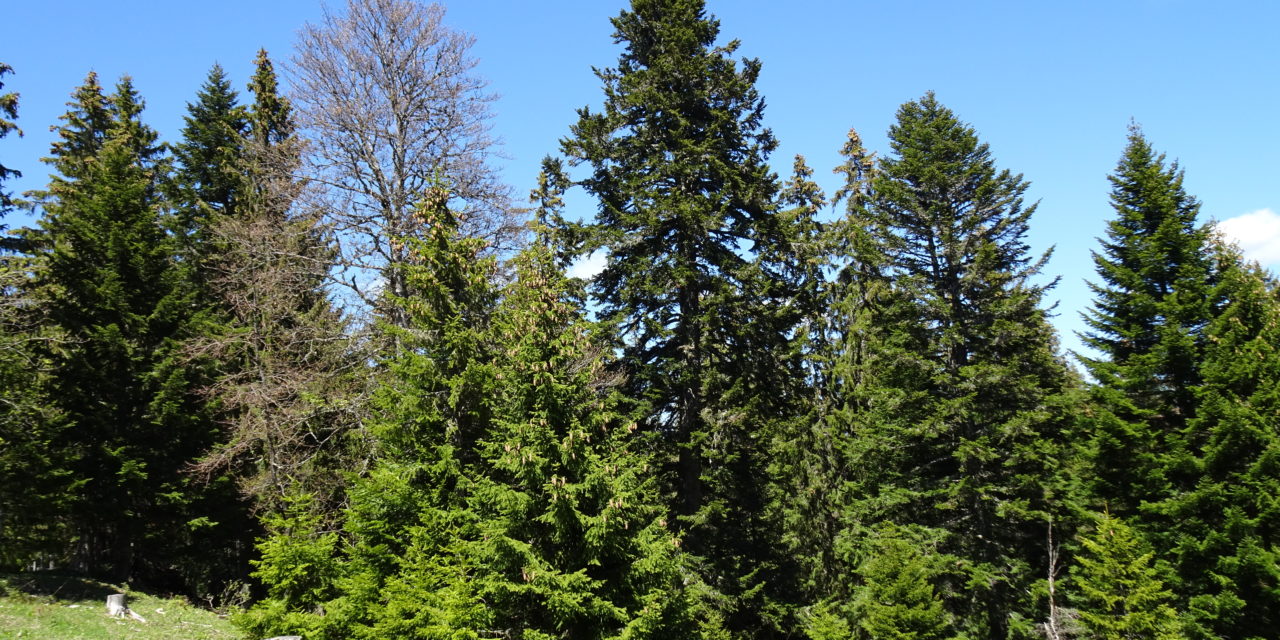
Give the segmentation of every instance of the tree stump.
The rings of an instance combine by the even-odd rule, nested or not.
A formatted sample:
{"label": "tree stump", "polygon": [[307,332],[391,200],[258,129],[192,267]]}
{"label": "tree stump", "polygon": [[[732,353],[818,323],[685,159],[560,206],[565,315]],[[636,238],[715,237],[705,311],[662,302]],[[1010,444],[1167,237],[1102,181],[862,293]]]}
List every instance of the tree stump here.
{"label": "tree stump", "polygon": [[129,609],[126,605],[126,595],[122,593],[107,595],[106,604],[108,615],[117,618],[129,617],[137,621],[145,623],[146,621],[143,617]]}
{"label": "tree stump", "polygon": [[106,602],[107,614],[117,618],[125,616],[128,610],[126,603],[126,595],[122,593],[107,595]]}

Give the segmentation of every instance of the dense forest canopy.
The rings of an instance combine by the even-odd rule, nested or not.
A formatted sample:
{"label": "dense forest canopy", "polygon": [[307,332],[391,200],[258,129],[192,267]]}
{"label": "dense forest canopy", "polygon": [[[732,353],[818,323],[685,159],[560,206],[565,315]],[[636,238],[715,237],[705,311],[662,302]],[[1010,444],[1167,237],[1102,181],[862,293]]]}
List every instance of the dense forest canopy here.
{"label": "dense forest canopy", "polygon": [[[781,157],[758,80],[767,61],[748,57],[701,0],[634,0],[610,21],[618,58],[593,68],[600,90],[547,153],[526,204],[516,201],[496,166],[492,88],[478,75],[473,37],[450,26],[443,6],[406,0],[350,0],[303,29],[287,62],[259,49],[243,89],[216,63],[189,102],[178,139],[162,141],[131,78],[85,75],[54,127],[45,186],[12,194],[18,164],[0,149],[0,217],[26,210],[36,223],[0,231],[0,569],[65,571],[179,593],[229,607],[246,638],[864,638],[869,639],[1280,638],[1280,283],[1206,222],[1180,168],[1133,122],[1109,171],[1110,215],[1093,258],[1083,355],[1065,354],[1051,319],[1056,275],[1027,239],[1039,216],[1029,177],[1005,166],[977,129],[930,90],[898,107],[882,150],[869,150],[853,122],[833,168]],[[0,85],[0,136],[21,135],[22,96]],[[830,169],[841,183],[827,194],[814,175]],[[573,278],[568,269],[602,259],[599,271]],[[22,72],[0,62],[0,82]]]}

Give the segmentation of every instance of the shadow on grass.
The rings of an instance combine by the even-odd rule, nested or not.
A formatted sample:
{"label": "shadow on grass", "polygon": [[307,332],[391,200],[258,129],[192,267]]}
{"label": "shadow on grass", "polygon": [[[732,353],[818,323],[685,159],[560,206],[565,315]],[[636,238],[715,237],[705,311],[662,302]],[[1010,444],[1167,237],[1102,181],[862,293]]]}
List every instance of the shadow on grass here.
{"label": "shadow on grass", "polygon": [[19,593],[31,596],[77,601],[83,600],[104,602],[108,595],[124,592],[122,589],[77,575],[53,572],[30,572],[26,573],[0,573],[0,595],[11,593]]}

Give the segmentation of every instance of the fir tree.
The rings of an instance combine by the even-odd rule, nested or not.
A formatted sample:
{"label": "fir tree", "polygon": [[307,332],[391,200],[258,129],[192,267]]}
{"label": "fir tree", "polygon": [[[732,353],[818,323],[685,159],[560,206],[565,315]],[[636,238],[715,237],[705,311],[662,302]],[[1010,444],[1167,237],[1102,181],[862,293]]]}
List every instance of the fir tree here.
{"label": "fir tree", "polygon": [[729,625],[734,632],[767,635],[781,624],[776,590],[784,589],[775,526],[770,520],[767,462],[768,443],[781,428],[780,419],[795,415],[802,381],[788,341],[795,317],[788,308],[804,291],[793,263],[795,237],[776,211],[777,180],[764,162],[777,143],[761,122],[764,104],[754,86],[761,67],[757,60],[732,61],[737,42],[716,46],[719,23],[706,15],[702,0],[637,0],[613,20],[615,39],[625,47],[615,68],[598,71],[607,99],[601,112],[584,109],[561,148],[574,164],[589,164],[592,173],[579,183],[600,203],[594,222],[584,227],[582,251],[606,250],[607,266],[593,282],[593,292],[621,339],[620,368],[628,372],[627,395],[644,404],[644,430],[656,436],[671,464],[672,506],[691,552],[705,559],[703,575],[733,611]]}
{"label": "fir tree", "polygon": [[862,583],[854,609],[860,632],[856,637],[872,640],[939,640],[952,637],[951,622],[931,581],[937,577],[936,558],[930,558],[922,549],[921,541],[890,535],[879,538],[872,546],[874,550],[862,564],[859,570]]}
{"label": "fir tree", "polygon": [[[940,553],[956,556],[959,574],[941,581],[943,601],[971,636],[1004,638],[1021,631],[1034,614],[1026,595],[1043,557],[1042,523],[1055,508],[1053,470],[1067,421],[1062,396],[1072,383],[1066,367],[1054,354],[1055,340],[1040,302],[1046,287],[1031,282],[1043,262],[1030,259],[1024,239],[1032,208],[1021,202],[1028,184],[1018,176],[996,169],[987,146],[931,94],[902,106],[889,134],[893,155],[883,160],[868,185],[862,184],[862,170],[851,170],[845,246],[850,251],[839,309],[850,325],[843,328],[830,394],[839,400],[831,415],[838,422],[849,486],[839,509],[847,519],[844,536],[857,550],[872,524],[884,520],[937,532]],[[865,153],[849,152],[851,169],[864,166]]]}
{"label": "fir tree", "polygon": [[693,593],[682,585],[680,542],[667,528],[649,457],[636,447],[634,427],[617,411],[612,389],[599,386],[606,376],[601,346],[583,319],[571,287],[556,268],[550,250],[538,242],[515,260],[516,277],[495,314],[493,342],[506,348],[498,356],[498,377],[503,383],[493,413],[493,426],[477,444],[481,453],[468,481],[466,534],[448,544],[412,545],[398,576],[388,584],[389,601],[376,627],[381,636],[406,635],[421,627],[477,633],[496,628],[517,637],[636,638],[697,637],[706,621],[694,615]]}
{"label": "fir tree", "polygon": [[219,400],[220,419],[228,428],[226,439],[197,465],[206,474],[234,473],[244,493],[253,499],[260,511],[282,516],[298,495],[307,495],[314,511],[330,513],[325,522],[332,524],[346,484],[341,476],[368,452],[351,442],[366,411],[366,356],[324,289],[337,253],[310,213],[293,206],[302,187],[292,173],[299,163],[300,142],[294,136],[288,101],[278,95],[270,61],[261,51],[250,87],[254,99],[244,119],[253,126],[242,139],[240,156],[226,158],[237,167],[239,186],[235,186],[234,213],[218,213],[207,220],[203,265],[207,289],[222,320],[188,343],[188,350],[219,362],[218,377],[207,385],[206,394]]}
{"label": "fir tree", "polygon": [[[22,132],[13,120],[17,118],[19,94],[12,92],[0,94],[0,140],[13,132],[17,132],[18,136],[22,137]],[[21,177],[21,171],[9,168],[0,162],[0,221],[13,210],[14,204],[11,193],[4,191],[3,184],[5,180],[16,177]],[[0,224],[0,251],[17,251],[21,245],[16,239],[5,236],[7,225]],[[0,79],[7,75],[13,71],[11,66],[0,62]],[[0,80],[0,90],[4,88],[4,82]]]}
{"label": "fir tree", "polygon": [[[50,448],[50,439],[59,424],[59,417],[43,393],[50,363],[40,355],[40,345],[61,338],[42,322],[43,305],[32,304],[33,279],[43,266],[37,257],[15,254],[27,248],[23,239],[0,235],[0,406],[0,514],[0,537],[5,540],[4,550],[0,550],[0,565],[14,570],[23,567],[40,554],[56,554],[67,537],[62,516],[66,500],[60,475],[64,472]],[[18,93],[0,93],[0,139],[13,132],[22,133],[13,120],[18,116]],[[3,190],[4,179],[21,176],[20,172],[0,164],[0,220],[15,207],[10,193]],[[0,78],[13,71],[8,65],[0,63]],[[5,225],[0,224],[0,233],[7,234]]]}
{"label": "fir tree", "polygon": [[1149,638],[1153,640],[1173,640],[1184,636],[1179,631],[1176,612],[1169,604],[1172,595],[1165,587],[1153,562],[1154,555],[1145,549],[1136,533],[1122,521],[1106,513],[1097,517],[1094,535],[1081,539],[1083,547],[1072,575],[1078,594],[1074,601],[1079,610],[1079,621],[1084,631],[1083,637],[1100,640],[1119,640],[1133,638]]}
{"label": "fir tree", "polygon": [[1130,128],[1128,144],[1111,179],[1111,201],[1117,217],[1108,224],[1107,238],[1094,260],[1102,283],[1091,285],[1095,295],[1094,308],[1084,317],[1090,329],[1083,342],[1102,356],[1081,358],[1099,386],[1099,403],[1105,410],[1094,430],[1098,434],[1093,453],[1098,496],[1127,516],[1134,515],[1140,502],[1164,499],[1195,483],[1194,451],[1204,443],[1186,429],[1196,414],[1195,388],[1202,383],[1198,365],[1203,357],[1204,329],[1211,317],[1210,296],[1214,275],[1206,252],[1208,231],[1195,223],[1200,204],[1182,188],[1183,175],[1176,163],[1166,167],[1164,156],[1156,153],[1136,126]]}
{"label": "fir tree", "polygon": [[39,280],[51,326],[68,337],[69,345],[44,354],[55,363],[47,391],[65,421],[50,443],[69,484],[63,489],[73,497],[64,516],[77,540],[77,562],[94,574],[194,590],[211,588],[216,573],[229,569],[214,560],[190,561],[196,549],[229,534],[239,524],[222,518],[228,497],[226,484],[198,487],[182,470],[212,444],[214,436],[194,395],[189,370],[178,351],[192,304],[174,269],[171,246],[164,231],[160,184],[167,168],[155,133],[138,119],[143,104],[126,77],[107,98],[91,75],[75,95],[50,161],[59,172],[43,199],[45,213],[36,245],[47,265]]}
{"label": "fir tree", "polygon": [[[309,629],[321,637],[377,636],[389,624],[383,592],[401,573],[401,566],[412,561],[430,562],[463,535],[471,523],[465,508],[469,478],[480,458],[478,443],[492,426],[492,398],[497,392],[493,346],[488,339],[490,320],[497,297],[492,285],[495,260],[480,257],[484,241],[460,236],[441,189],[425,195],[418,214],[428,231],[423,238],[407,240],[415,260],[407,267],[415,296],[393,299],[411,322],[408,326],[388,325],[402,348],[384,358],[377,392],[372,399],[376,415],[370,430],[377,447],[377,461],[369,473],[357,479],[347,491],[348,506],[340,523],[346,540],[325,583],[332,588],[310,590],[302,597],[280,593],[259,603],[239,621],[250,633],[269,635]],[[289,569],[275,564],[322,541],[314,531],[289,527],[268,538],[263,545],[279,545],[287,553],[265,558],[257,573],[261,580],[287,574]],[[427,622],[409,624],[411,628],[426,628]],[[311,612],[324,609],[323,617]]]}
{"label": "fir tree", "polygon": [[193,103],[189,103],[181,142],[173,147],[178,169],[175,174],[180,210],[178,225],[180,231],[193,246],[188,252],[198,251],[207,239],[202,239],[212,223],[211,217],[218,215],[235,216],[245,185],[244,137],[248,124],[245,109],[237,104],[238,97],[221,66],[214,64]]}
{"label": "fir tree", "polygon": [[1218,311],[1205,329],[1204,359],[1198,364],[1202,380],[1196,394],[1196,417],[1188,423],[1190,432],[1203,435],[1205,444],[1197,459],[1200,475],[1194,487],[1157,505],[1160,513],[1171,525],[1159,537],[1167,545],[1167,558],[1175,564],[1178,595],[1195,625],[1187,630],[1192,637],[1256,638],[1273,637],[1280,622],[1280,539],[1276,526],[1280,512],[1280,483],[1276,464],[1280,457],[1280,436],[1275,427],[1280,410],[1280,306],[1274,281],[1255,265],[1247,264],[1236,249],[1212,244],[1218,283],[1213,297]]}

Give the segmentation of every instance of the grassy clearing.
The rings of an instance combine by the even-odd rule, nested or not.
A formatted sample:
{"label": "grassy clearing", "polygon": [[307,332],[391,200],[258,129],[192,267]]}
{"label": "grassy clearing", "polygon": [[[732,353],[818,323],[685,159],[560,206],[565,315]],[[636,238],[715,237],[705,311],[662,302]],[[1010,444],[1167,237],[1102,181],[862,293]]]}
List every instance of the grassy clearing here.
{"label": "grassy clearing", "polygon": [[[162,598],[76,577],[40,573],[36,574],[0,574],[0,638],[16,640],[106,640],[127,639],[150,640],[240,640],[230,622],[209,611],[194,607],[179,599]],[[105,601],[107,594],[127,593],[129,607],[146,619],[145,623],[127,619],[114,619],[106,614]]]}

